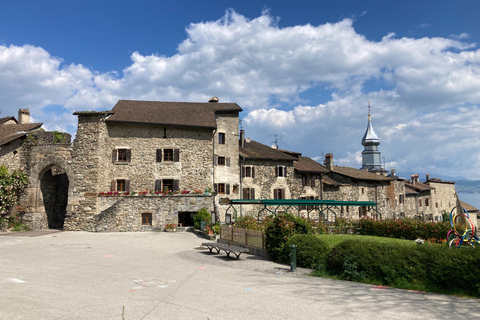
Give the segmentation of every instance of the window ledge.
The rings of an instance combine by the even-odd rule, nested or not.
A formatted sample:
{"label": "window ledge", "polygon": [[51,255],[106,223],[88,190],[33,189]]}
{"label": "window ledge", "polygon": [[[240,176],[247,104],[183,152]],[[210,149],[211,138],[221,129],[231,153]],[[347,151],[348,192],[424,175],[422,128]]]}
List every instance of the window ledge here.
{"label": "window ledge", "polygon": [[118,165],[129,165],[130,163],[131,162],[119,161],[114,161],[113,164]]}

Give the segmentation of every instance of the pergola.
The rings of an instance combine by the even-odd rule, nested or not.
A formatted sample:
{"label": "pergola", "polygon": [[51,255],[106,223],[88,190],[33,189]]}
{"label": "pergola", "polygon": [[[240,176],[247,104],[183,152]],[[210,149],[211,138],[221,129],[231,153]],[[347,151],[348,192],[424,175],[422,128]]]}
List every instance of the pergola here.
{"label": "pergola", "polygon": [[263,212],[267,212],[276,216],[281,209],[283,212],[287,212],[291,209],[295,209],[299,216],[302,208],[307,210],[307,213],[309,217],[310,211],[318,211],[324,218],[324,220],[328,220],[328,214],[331,213],[336,217],[338,212],[334,210],[338,210],[340,214],[340,218],[342,218],[342,212],[338,207],[372,207],[380,216],[380,220],[382,217],[381,213],[376,210],[377,203],[373,201],[347,201],[325,200],[290,199],[230,199],[227,203],[229,206],[226,211],[227,214],[230,209],[233,209],[235,221],[237,217],[237,211],[234,205],[262,205],[263,207],[258,213],[258,220],[260,220],[260,214]]}

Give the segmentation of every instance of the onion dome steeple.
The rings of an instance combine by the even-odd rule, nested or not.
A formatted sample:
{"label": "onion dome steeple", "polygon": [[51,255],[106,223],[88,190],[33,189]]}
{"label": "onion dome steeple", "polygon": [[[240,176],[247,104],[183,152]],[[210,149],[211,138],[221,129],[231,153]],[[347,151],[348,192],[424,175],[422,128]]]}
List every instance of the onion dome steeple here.
{"label": "onion dome steeple", "polygon": [[370,110],[371,108],[369,100],[368,109],[369,107],[368,119],[368,123],[366,131],[362,140],[362,145],[364,146],[364,150],[362,152],[362,169],[366,169],[370,171],[382,171],[381,163],[381,159],[380,152],[378,149],[378,145],[380,144],[380,140],[373,129],[371,122],[371,115]]}

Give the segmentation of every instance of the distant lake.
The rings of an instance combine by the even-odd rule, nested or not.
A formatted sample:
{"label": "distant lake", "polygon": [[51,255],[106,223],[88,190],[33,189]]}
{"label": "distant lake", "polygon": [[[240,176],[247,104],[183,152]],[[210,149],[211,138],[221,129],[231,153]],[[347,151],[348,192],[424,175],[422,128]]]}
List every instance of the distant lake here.
{"label": "distant lake", "polygon": [[480,209],[480,193],[458,193],[459,199],[478,209]]}

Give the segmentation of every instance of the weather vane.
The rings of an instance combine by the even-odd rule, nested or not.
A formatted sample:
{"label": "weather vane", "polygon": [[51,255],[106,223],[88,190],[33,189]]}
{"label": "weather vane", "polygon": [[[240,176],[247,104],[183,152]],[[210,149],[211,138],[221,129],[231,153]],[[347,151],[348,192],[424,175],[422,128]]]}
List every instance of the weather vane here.
{"label": "weather vane", "polygon": [[371,114],[371,110],[370,101],[369,99],[367,108],[369,109],[368,114],[370,115]]}

